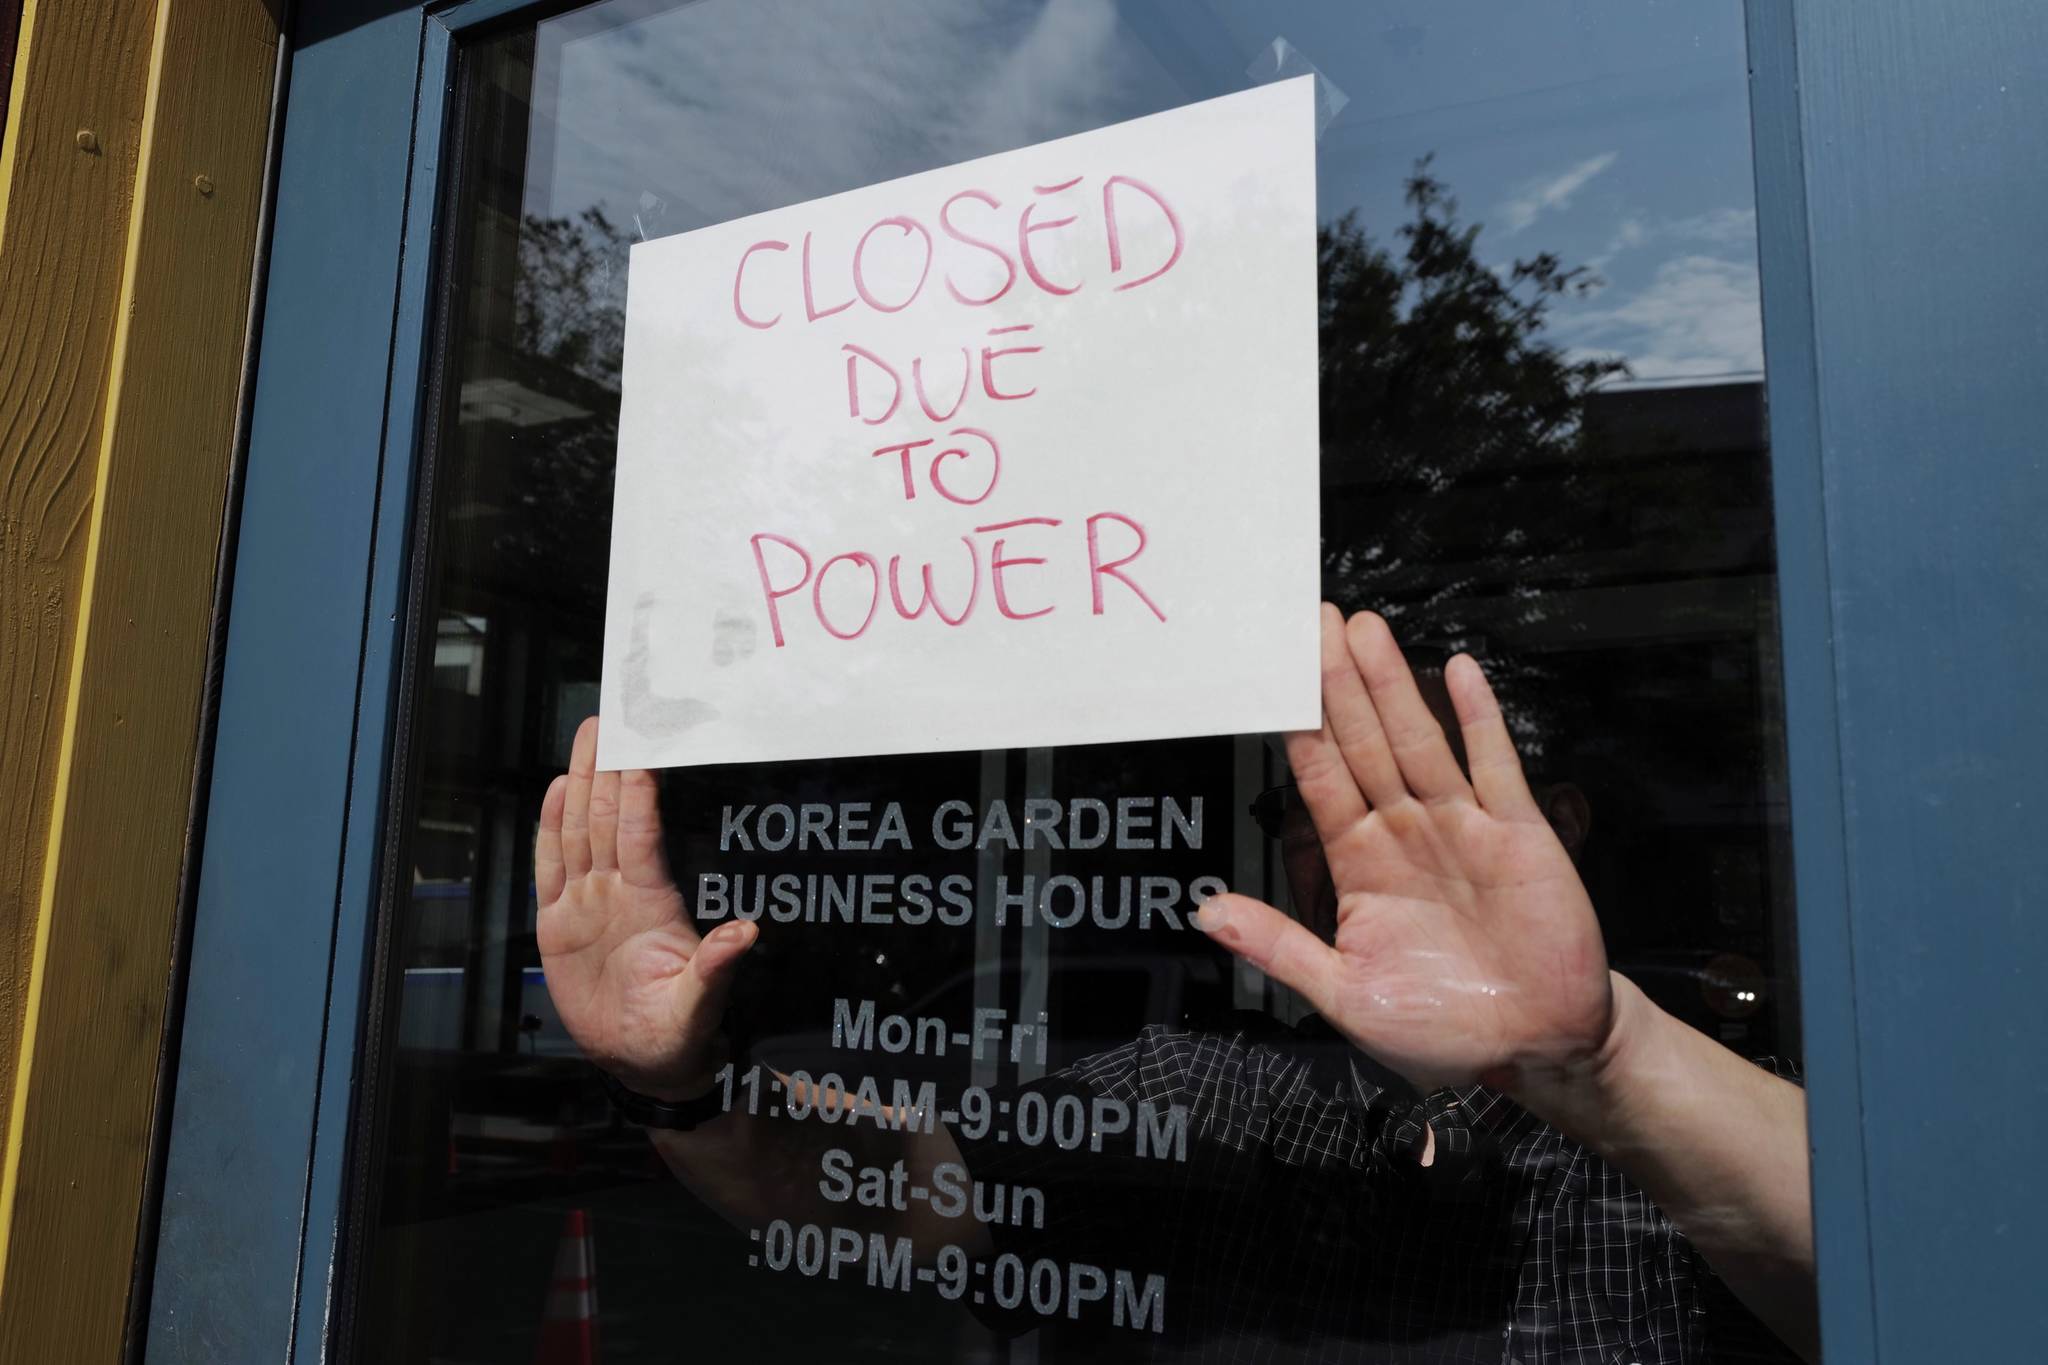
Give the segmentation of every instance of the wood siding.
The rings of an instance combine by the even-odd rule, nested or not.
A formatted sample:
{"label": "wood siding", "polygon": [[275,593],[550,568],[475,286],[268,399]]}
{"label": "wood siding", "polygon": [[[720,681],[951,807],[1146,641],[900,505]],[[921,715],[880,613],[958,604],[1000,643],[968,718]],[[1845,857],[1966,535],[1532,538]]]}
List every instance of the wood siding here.
{"label": "wood siding", "polygon": [[10,1101],[0,1169],[0,1360],[118,1360],[135,1250],[201,720],[211,612],[234,439],[278,40],[277,20],[262,0],[33,0],[23,13],[14,104],[0,167],[0,1093]]}

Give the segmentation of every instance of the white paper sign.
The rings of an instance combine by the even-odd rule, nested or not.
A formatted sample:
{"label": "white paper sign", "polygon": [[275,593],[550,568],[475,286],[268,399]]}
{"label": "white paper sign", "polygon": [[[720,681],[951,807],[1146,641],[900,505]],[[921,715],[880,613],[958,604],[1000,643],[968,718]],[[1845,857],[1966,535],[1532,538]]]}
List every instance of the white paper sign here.
{"label": "white paper sign", "polygon": [[1316,257],[1312,79],[1305,77],[633,247],[601,705],[600,767],[615,768],[1103,742],[1311,727],[1319,722]]}

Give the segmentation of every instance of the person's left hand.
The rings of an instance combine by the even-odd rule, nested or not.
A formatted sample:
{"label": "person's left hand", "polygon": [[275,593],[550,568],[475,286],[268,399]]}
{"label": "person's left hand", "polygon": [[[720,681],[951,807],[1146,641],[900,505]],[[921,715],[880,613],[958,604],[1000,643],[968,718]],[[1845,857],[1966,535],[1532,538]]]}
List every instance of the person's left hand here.
{"label": "person's left hand", "polygon": [[758,935],[758,925],[735,919],[700,937],[667,864],[655,777],[649,771],[595,772],[599,721],[592,716],[577,729],[568,772],[553,781],[542,803],[535,846],[536,934],[547,990],[565,1028],[588,1058],[632,1088],[659,1099],[688,1099],[710,1090],[717,1065],[725,1001],[739,962]]}
{"label": "person's left hand", "polygon": [[1383,619],[1367,612],[1346,621],[1327,603],[1322,618],[1323,726],[1287,736],[1288,758],[1319,835],[1339,900],[1334,946],[1270,905],[1231,893],[1207,901],[1197,922],[1221,943],[1295,990],[1353,1043],[1423,1088],[1480,1081],[1504,1087],[1596,1060],[1614,1028],[1615,1004],[1599,924],[1574,864],[1530,793],[1508,730],[1482,670],[1468,655],[1452,659],[1445,674],[1472,769],[1468,780]]}

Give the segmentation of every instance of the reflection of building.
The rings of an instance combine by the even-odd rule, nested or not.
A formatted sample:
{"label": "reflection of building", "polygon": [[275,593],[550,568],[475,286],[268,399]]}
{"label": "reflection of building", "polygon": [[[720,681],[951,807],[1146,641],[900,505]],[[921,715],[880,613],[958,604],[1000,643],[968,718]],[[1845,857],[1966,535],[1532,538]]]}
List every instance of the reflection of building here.
{"label": "reflection of building", "polygon": [[[1587,792],[1593,817],[1583,865],[1619,965],[1635,963],[1662,1004],[1741,1047],[1797,1050],[1785,806],[1769,462],[1760,382],[1599,388],[1584,399],[1581,440],[1567,453],[1529,460],[1516,448],[1461,463],[1455,451],[1402,477],[1377,477],[1371,457],[1325,459],[1326,557],[1357,545],[1348,583],[1359,602],[1384,607],[1413,635],[1472,650],[1510,675],[1502,690],[1538,780],[1571,781]],[[1771,980],[1764,1014],[1741,1018],[1710,1006],[1703,965],[1722,950],[1756,961]]]}

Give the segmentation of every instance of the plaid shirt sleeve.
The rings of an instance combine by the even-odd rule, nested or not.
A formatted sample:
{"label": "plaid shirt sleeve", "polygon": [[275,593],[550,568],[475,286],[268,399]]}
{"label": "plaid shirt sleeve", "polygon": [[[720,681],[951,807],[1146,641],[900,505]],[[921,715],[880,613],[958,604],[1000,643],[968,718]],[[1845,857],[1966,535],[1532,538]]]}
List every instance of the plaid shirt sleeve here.
{"label": "plaid shirt sleeve", "polygon": [[[1597,1365],[1794,1360],[1714,1277],[1686,1239],[1624,1175],[1496,1093],[1478,1088],[1420,1096],[1333,1036],[1271,1035],[1270,1020],[1231,1034],[1148,1029],[1129,1044],[1078,1063],[1026,1088],[1185,1114],[1186,1160],[1139,1155],[1133,1133],[1100,1136],[1100,1151],[1020,1145],[997,1133],[961,1145],[973,1177],[1042,1191],[1044,1226],[989,1228],[999,1253],[1163,1274],[1169,1289],[1165,1331],[1154,1339],[1116,1341],[1117,1358],[1233,1362],[1526,1361]],[[983,1319],[1005,1333],[1040,1327],[1043,1320],[977,1308]],[[1427,1169],[1418,1163],[1425,1127],[1436,1130],[1438,1157]],[[1057,1325],[1054,1345],[1074,1334]]]}

